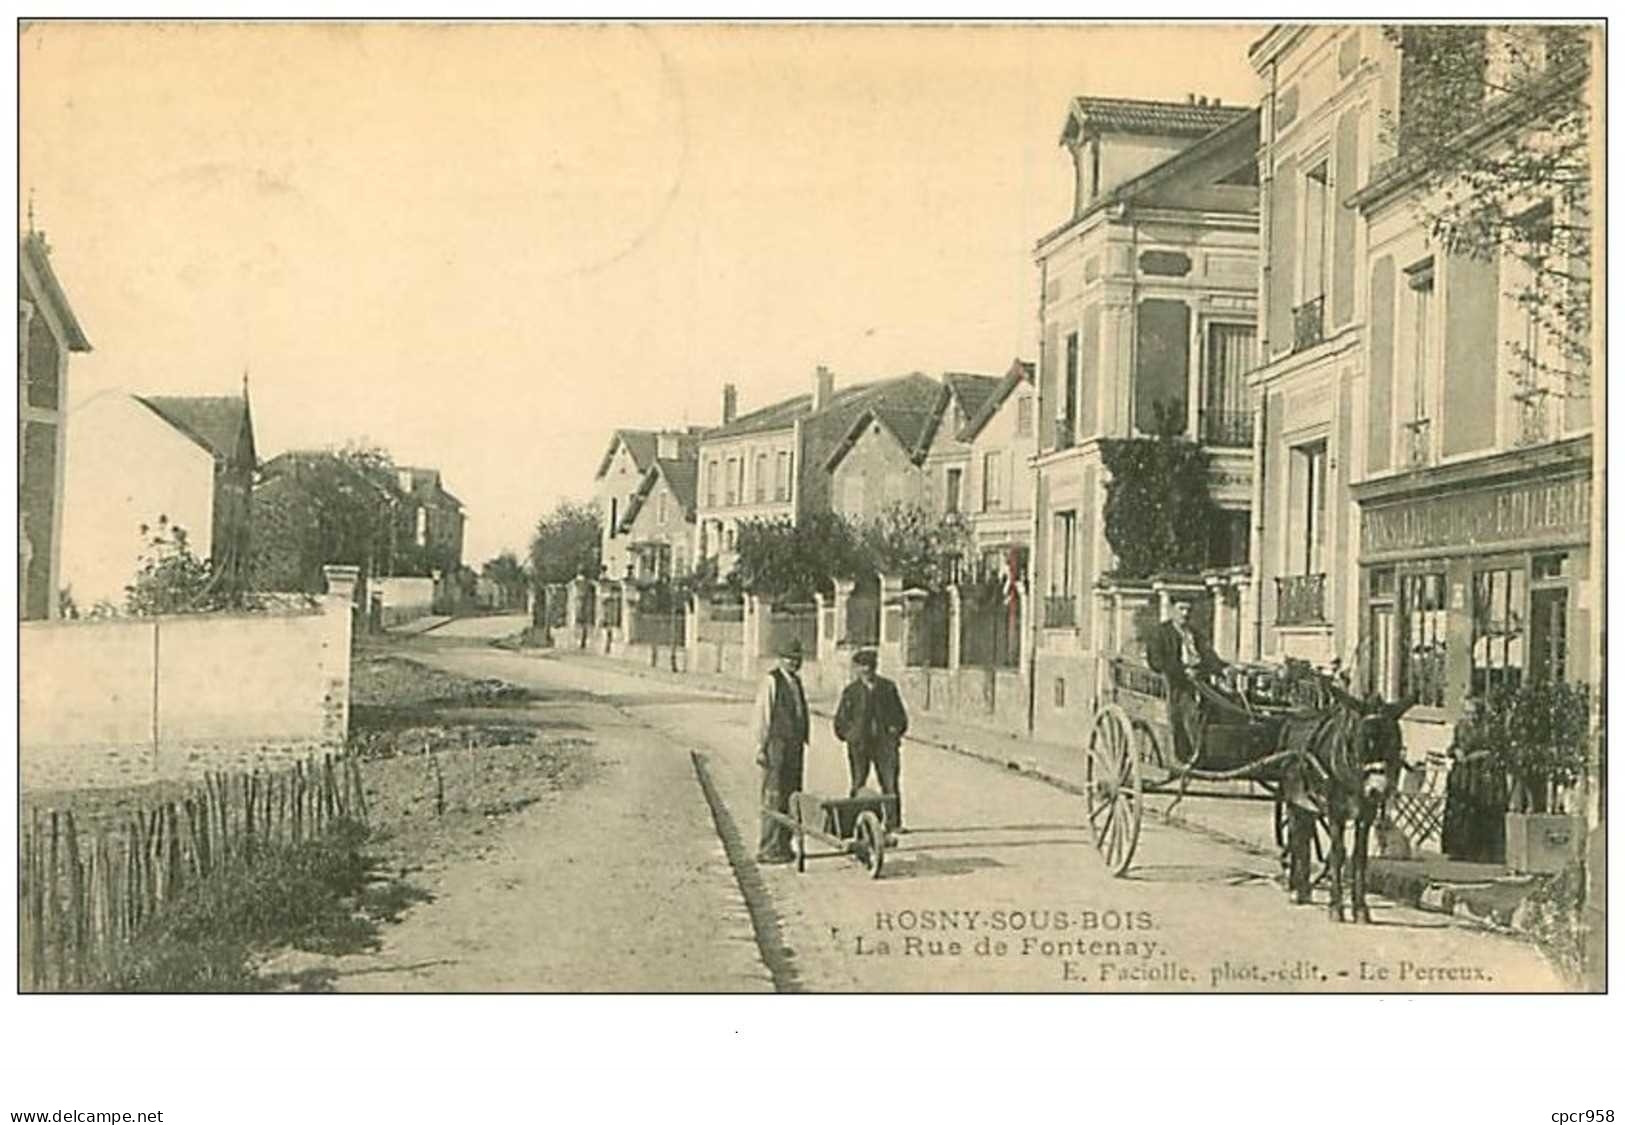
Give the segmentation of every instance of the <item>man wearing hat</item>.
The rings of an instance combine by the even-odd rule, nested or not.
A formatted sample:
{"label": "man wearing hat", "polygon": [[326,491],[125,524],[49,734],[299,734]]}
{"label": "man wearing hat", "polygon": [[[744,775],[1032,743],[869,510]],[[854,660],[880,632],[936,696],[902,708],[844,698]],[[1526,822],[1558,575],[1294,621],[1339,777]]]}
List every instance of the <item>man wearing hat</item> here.
{"label": "man wearing hat", "polygon": [[1171,618],[1159,624],[1147,643],[1147,662],[1154,671],[1161,673],[1167,686],[1167,705],[1176,759],[1182,763],[1194,760],[1201,741],[1201,701],[1194,684],[1199,678],[1225,666],[1206,637],[1191,620],[1191,603],[1188,597],[1181,597],[1173,602]]}
{"label": "man wearing hat", "polygon": [[[804,753],[810,735],[806,697],[798,675],[804,652],[798,638],[779,646],[777,664],[762,680],[756,697],[753,741],[757,749],[756,761],[763,771],[761,800],[763,809],[788,814],[788,797],[802,788]],[[794,860],[789,827],[763,815],[757,862],[762,863],[782,863]]]}
{"label": "man wearing hat", "polygon": [[900,741],[908,727],[907,714],[894,682],[877,674],[877,655],[874,649],[862,649],[852,659],[858,675],[842,692],[834,719],[835,736],[846,743],[851,777],[851,795],[855,796],[864,787],[872,765],[883,793],[894,799],[886,803],[884,817],[887,833],[901,831],[900,776]]}

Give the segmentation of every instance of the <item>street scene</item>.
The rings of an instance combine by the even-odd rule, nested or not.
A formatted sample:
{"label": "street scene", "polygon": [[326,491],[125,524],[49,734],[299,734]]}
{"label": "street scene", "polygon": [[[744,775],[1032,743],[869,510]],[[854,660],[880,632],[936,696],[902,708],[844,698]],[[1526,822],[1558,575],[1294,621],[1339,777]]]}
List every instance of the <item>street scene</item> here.
{"label": "street scene", "polygon": [[1605,451],[1600,371],[1601,29],[1586,24],[1056,26],[70,25],[22,28],[19,297],[19,990],[106,993],[1567,993],[1606,991]]}

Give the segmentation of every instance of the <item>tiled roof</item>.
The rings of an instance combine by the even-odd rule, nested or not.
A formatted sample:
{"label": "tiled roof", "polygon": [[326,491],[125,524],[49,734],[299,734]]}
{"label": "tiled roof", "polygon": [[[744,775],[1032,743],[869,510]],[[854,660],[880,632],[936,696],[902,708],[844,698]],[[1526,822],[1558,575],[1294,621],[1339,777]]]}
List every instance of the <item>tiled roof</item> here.
{"label": "tiled roof", "polygon": [[1093,132],[1116,132],[1165,136],[1202,136],[1229,123],[1250,109],[1245,106],[1202,105],[1189,102],[1170,102],[1120,98],[1079,96],[1073,99],[1061,143],[1080,133]]}
{"label": "tiled roof", "polygon": [[922,458],[933,443],[947,413],[950,404],[957,402],[962,413],[967,419],[975,415],[1000,382],[997,377],[973,373],[945,372],[942,377],[943,385],[928,424],[912,452],[917,459]]}
{"label": "tiled roof", "polygon": [[[917,372],[909,375],[851,385],[835,390],[820,416],[826,418],[855,420],[858,415],[878,403],[887,403],[894,409],[911,409],[928,410],[931,402],[939,392],[939,384],[928,376]],[[799,419],[812,416],[812,395],[801,394],[736,418],[732,424],[707,430],[701,440],[710,440],[790,428]]]}
{"label": "tiled roof", "polygon": [[854,401],[857,409],[851,412],[851,420],[824,462],[826,468],[833,468],[856,442],[871,422],[880,422],[909,455],[917,460],[928,444],[946,396],[951,393],[934,379],[919,373],[914,374],[870,385],[867,396]]}
{"label": "tiled roof", "polygon": [[617,444],[624,443],[639,473],[647,472],[656,460],[659,448],[659,439],[662,434],[677,437],[680,456],[692,456],[701,435],[706,432],[704,427],[689,426],[686,430],[659,430],[620,428],[614,431],[611,441],[600,462],[595,478],[601,478],[607,470]]}
{"label": "tiled roof", "polygon": [[995,415],[1015,388],[1023,384],[1032,385],[1036,367],[1032,362],[1016,359],[1002,380],[997,382],[992,392],[985,398],[978,411],[970,415],[967,423],[958,435],[961,441],[972,441]]}
{"label": "tiled roof", "polygon": [[697,460],[692,458],[680,459],[658,458],[644,474],[619,523],[619,529],[629,531],[633,526],[656,481],[663,478],[680,506],[684,519],[693,519],[697,493]]}
{"label": "tiled roof", "polygon": [[[88,352],[92,349],[49,262],[50,249],[42,233],[30,232],[20,239],[20,259],[26,258],[44,290],[42,297],[51,304],[53,311],[63,327],[70,352]],[[23,271],[19,265],[19,292],[27,291],[23,281]]]}
{"label": "tiled roof", "polygon": [[[135,396],[138,401],[212,454],[224,460],[233,460],[239,454],[239,443],[244,437],[249,410],[247,397],[242,396]],[[248,457],[253,457],[251,422],[247,427]]]}

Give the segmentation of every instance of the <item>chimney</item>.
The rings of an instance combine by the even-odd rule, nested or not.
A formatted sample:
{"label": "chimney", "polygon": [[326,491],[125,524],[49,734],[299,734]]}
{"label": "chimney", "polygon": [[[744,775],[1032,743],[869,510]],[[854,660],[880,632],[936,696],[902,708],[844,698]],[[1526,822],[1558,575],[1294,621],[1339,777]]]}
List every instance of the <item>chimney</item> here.
{"label": "chimney", "polygon": [[726,383],[723,388],[722,425],[728,425],[736,419],[738,398],[736,384]]}
{"label": "chimney", "polygon": [[1221,99],[1216,96],[1211,99],[1211,105],[1216,108],[1221,106]]}
{"label": "chimney", "polygon": [[1195,105],[1196,95],[1192,92],[1187,93],[1187,98],[1186,105]]}
{"label": "chimney", "polygon": [[816,370],[812,408],[814,412],[820,411],[829,405],[833,395],[833,373],[825,366],[819,365]]}
{"label": "chimney", "polygon": [[678,435],[670,432],[659,432],[657,436],[657,458],[664,460],[677,460],[680,456]]}
{"label": "chimney", "polygon": [[1206,107],[1208,104],[1208,99],[1204,94],[1198,97],[1197,105],[1201,107]]}

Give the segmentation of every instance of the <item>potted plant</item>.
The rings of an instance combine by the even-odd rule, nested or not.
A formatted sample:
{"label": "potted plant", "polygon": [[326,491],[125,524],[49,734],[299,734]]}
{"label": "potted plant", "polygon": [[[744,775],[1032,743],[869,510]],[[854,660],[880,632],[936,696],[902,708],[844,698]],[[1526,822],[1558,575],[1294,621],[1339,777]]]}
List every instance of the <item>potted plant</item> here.
{"label": "potted plant", "polygon": [[1505,772],[1508,782],[1508,806],[1505,815],[1506,864],[1512,870],[1522,872],[1558,872],[1578,857],[1584,833],[1581,819],[1557,808],[1559,790],[1575,783],[1584,774],[1589,717],[1585,687],[1568,681],[1541,679],[1491,693],[1479,717],[1495,765]]}

